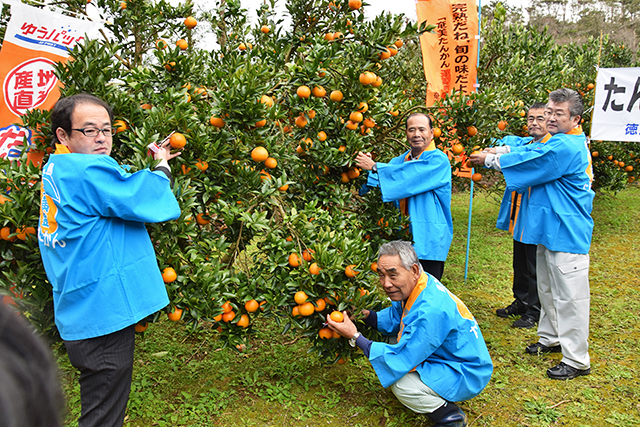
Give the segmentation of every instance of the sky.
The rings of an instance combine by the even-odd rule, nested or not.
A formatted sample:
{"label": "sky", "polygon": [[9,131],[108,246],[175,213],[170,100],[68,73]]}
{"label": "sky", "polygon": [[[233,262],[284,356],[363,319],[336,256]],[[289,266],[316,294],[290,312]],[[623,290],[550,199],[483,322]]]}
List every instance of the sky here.
{"label": "sky", "polygon": [[[369,5],[364,8],[367,18],[372,18],[377,16],[384,12],[403,13],[408,17],[415,20],[416,18],[416,11],[415,0],[363,0]],[[241,0],[242,7],[249,11],[251,22],[255,24],[256,18],[255,10],[262,4],[263,0]],[[503,2],[512,6],[519,7],[525,6],[530,2],[527,0],[503,0]],[[206,7],[210,7],[210,0],[193,0],[196,5],[201,4]],[[283,11],[285,0],[277,0],[276,7]],[[489,4],[491,0],[485,0],[483,4]]]}

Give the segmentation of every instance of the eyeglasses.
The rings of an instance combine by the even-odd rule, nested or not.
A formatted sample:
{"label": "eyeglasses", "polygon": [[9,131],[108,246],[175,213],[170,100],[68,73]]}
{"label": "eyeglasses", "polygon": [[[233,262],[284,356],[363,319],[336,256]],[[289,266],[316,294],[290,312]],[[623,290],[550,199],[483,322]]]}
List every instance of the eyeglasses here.
{"label": "eyeglasses", "polygon": [[106,137],[111,137],[116,134],[116,129],[111,127],[105,127],[107,128],[100,129],[94,128],[72,129],[72,131],[77,131],[82,133],[87,137],[97,137],[100,132]]}
{"label": "eyeglasses", "polygon": [[562,119],[565,117],[569,116],[570,118],[574,116],[568,115],[565,113],[561,111],[545,111],[545,116],[549,118],[554,117],[554,116],[558,119]]}

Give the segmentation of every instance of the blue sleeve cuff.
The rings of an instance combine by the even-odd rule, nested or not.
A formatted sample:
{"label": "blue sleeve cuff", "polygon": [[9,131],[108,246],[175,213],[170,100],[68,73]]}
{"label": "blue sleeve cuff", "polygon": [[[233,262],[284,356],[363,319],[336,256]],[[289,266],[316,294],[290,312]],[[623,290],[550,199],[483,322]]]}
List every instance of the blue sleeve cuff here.
{"label": "blue sleeve cuff", "polygon": [[363,320],[365,324],[372,328],[377,330],[377,312],[373,311],[370,311],[368,317]]}
{"label": "blue sleeve cuff", "polygon": [[369,340],[362,335],[360,335],[356,340],[356,344],[363,352],[367,358],[369,357],[371,346],[373,341]]}

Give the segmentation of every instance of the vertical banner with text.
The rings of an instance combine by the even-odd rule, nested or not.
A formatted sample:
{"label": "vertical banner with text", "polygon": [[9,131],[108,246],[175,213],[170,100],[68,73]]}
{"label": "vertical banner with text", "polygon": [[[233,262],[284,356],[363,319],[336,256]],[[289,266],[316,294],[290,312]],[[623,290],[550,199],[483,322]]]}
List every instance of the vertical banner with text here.
{"label": "vertical banner with text", "polygon": [[70,50],[86,37],[93,35],[98,25],[93,22],[76,19],[53,12],[11,1],[11,19],[7,26],[0,57],[0,158],[16,158],[20,153],[24,138],[31,142],[32,130],[16,125],[22,123],[20,116],[30,109],[50,109],[59,97],[58,81],[54,72],[54,63],[66,61]]}
{"label": "vertical banner with text", "polygon": [[460,91],[468,94],[476,90],[476,72],[478,41],[478,17],[476,0],[416,0],[418,23],[425,22],[436,26],[434,33],[425,33],[421,35],[420,40],[423,57],[423,65],[427,82],[427,106],[431,106],[438,100],[453,90]]}
{"label": "vertical banner with text", "polygon": [[594,106],[590,138],[593,140],[628,142],[640,142],[640,68],[600,68],[597,75]]}

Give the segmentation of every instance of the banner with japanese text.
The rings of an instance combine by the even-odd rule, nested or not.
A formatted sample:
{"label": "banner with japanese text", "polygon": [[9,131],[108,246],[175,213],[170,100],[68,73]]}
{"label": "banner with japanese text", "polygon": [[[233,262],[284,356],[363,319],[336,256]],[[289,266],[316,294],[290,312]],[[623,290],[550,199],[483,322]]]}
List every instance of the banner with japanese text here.
{"label": "banner with japanese text", "polygon": [[416,0],[418,22],[436,25],[435,33],[422,33],[420,40],[423,57],[423,64],[427,85],[427,106],[431,106],[442,97],[454,90],[469,93],[476,91],[476,72],[478,41],[478,16],[476,0]]}
{"label": "banner with japanese text", "polygon": [[32,131],[19,125],[22,123],[20,116],[28,110],[37,108],[47,110],[53,106],[59,97],[58,80],[54,73],[54,63],[66,61],[70,50],[80,41],[97,31],[98,24],[65,16],[61,14],[29,6],[16,2],[11,2],[11,19],[8,23],[0,55],[0,158],[15,158],[19,156],[25,137],[30,143],[32,139]]}
{"label": "banner with japanese text", "polygon": [[640,142],[640,68],[599,68],[596,81],[594,108],[592,117],[591,136],[592,140],[631,142]]}

